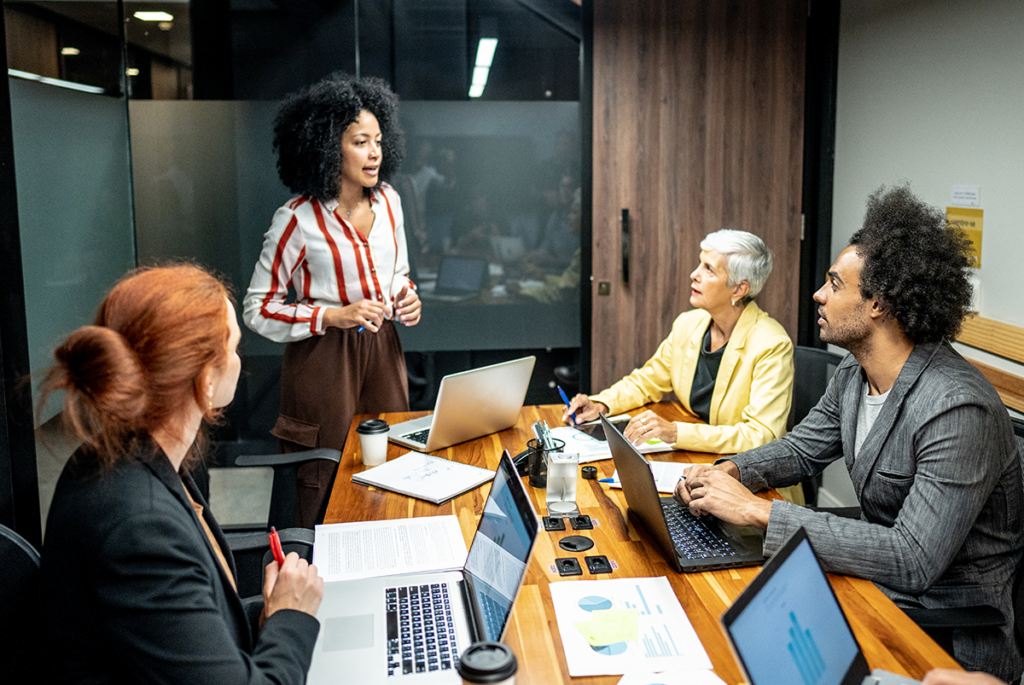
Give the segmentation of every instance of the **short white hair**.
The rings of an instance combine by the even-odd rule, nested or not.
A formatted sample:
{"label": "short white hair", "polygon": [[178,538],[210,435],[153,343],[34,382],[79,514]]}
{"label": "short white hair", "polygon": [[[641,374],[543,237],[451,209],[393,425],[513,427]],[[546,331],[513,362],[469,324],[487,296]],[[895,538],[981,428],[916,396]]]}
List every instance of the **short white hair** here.
{"label": "short white hair", "polygon": [[745,280],[749,284],[750,290],[743,303],[751,301],[759,294],[772,270],[773,262],[772,253],[758,236],[745,231],[726,229],[721,229],[706,236],[699,245],[703,251],[714,251],[726,257],[727,284],[730,288]]}

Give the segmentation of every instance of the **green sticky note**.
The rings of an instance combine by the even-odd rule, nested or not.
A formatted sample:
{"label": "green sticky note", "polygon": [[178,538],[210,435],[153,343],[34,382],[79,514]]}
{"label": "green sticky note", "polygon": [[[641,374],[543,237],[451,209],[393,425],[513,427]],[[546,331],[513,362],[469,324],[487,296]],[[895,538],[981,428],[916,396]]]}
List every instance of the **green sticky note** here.
{"label": "green sticky note", "polygon": [[574,625],[591,646],[602,646],[621,642],[636,641],[638,637],[638,614],[636,609],[593,610],[591,620],[577,623]]}

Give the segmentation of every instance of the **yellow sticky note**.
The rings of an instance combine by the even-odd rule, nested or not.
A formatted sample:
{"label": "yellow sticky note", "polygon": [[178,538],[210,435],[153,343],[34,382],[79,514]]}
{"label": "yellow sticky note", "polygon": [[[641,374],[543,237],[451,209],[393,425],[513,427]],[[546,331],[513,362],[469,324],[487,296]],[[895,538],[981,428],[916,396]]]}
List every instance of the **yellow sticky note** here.
{"label": "yellow sticky note", "polygon": [[979,208],[971,208],[947,206],[946,212],[948,224],[957,226],[963,229],[972,244],[971,256],[972,260],[971,266],[977,268],[981,267],[981,256],[983,225],[983,210]]}
{"label": "yellow sticky note", "polygon": [[577,623],[574,625],[591,646],[602,646],[621,642],[636,641],[638,637],[638,614],[636,609],[593,610],[591,620]]}

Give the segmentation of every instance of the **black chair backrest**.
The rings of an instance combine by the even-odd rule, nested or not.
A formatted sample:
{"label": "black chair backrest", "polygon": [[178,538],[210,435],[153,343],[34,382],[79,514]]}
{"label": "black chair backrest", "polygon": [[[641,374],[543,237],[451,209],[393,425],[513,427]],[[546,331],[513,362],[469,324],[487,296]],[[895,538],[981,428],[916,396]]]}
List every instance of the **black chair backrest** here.
{"label": "black chair backrest", "polygon": [[844,357],[830,351],[804,346],[795,346],[794,351],[794,393],[789,425],[789,429],[802,421],[821,398],[837,367]]}
{"label": "black chair backrest", "polygon": [[23,678],[37,666],[30,653],[38,641],[34,639],[40,563],[40,556],[33,546],[13,530],[0,524],[0,682],[24,682]]}

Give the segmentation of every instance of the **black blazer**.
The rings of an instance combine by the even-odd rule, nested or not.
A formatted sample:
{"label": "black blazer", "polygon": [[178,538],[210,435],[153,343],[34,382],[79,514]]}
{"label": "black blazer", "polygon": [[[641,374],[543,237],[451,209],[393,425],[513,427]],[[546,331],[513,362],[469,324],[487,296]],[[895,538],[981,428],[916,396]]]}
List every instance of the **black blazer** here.
{"label": "black blazer", "polygon": [[285,610],[273,613],[254,641],[240,599],[230,584],[182,487],[183,480],[194,500],[204,506],[204,517],[234,570],[230,553],[220,530],[190,476],[180,477],[155,442],[144,436],[131,453],[111,469],[99,469],[82,449],[66,466],[58,482],[49,513],[42,557],[39,629],[44,655],[40,669],[45,682],[72,683],[304,683],[319,628],[318,620],[303,612]]}

